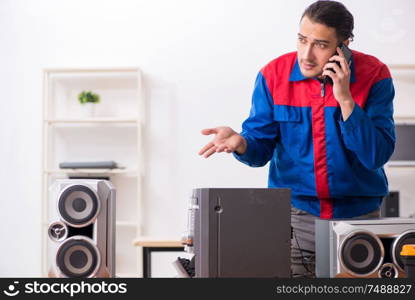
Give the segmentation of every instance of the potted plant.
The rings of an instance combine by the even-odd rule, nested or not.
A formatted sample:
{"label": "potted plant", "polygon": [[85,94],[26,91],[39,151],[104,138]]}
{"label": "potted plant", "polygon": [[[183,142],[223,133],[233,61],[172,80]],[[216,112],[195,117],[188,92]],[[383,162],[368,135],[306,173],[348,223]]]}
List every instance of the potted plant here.
{"label": "potted plant", "polygon": [[78,95],[78,99],[81,105],[84,107],[85,111],[87,117],[92,117],[94,113],[94,109],[96,104],[100,102],[100,97],[98,94],[94,93],[91,91],[83,91]]}

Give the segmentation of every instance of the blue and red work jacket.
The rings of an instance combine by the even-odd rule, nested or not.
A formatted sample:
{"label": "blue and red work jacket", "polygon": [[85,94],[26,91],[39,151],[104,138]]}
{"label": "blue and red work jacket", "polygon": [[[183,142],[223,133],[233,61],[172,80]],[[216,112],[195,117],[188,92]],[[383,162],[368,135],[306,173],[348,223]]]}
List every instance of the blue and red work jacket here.
{"label": "blue and red work jacket", "polygon": [[390,73],[387,66],[374,57],[353,50],[351,66],[350,91],[356,104],[350,116],[344,122],[338,101],[334,98],[332,84],[324,84],[317,79],[304,77],[300,71],[296,52],[289,53],[277,58],[262,68],[257,77],[252,99],[252,105],[249,117],[243,122],[241,135],[247,140],[247,150],[243,155],[233,154],[238,160],[252,167],[260,167],[266,165],[270,160],[268,184],[270,188],[290,188],[292,193],[292,206],[324,219],[347,218],[366,214],[378,208],[388,191],[388,183],[383,167],[394,151],[395,139],[395,130],[393,116],[394,89]]}

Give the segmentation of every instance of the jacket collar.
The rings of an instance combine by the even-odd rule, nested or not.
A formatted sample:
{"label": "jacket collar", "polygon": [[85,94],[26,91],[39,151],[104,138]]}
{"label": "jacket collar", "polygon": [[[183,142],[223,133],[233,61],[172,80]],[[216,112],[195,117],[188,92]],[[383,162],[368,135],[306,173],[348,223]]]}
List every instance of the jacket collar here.
{"label": "jacket collar", "polygon": [[[295,63],[291,71],[289,81],[301,81],[307,79],[309,79],[308,78],[304,76],[301,72],[298,61],[298,59],[296,59]],[[351,69],[351,74],[350,83],[352,83],[356,82],[355,73],[354,59],[352,54],[350,69]]]}

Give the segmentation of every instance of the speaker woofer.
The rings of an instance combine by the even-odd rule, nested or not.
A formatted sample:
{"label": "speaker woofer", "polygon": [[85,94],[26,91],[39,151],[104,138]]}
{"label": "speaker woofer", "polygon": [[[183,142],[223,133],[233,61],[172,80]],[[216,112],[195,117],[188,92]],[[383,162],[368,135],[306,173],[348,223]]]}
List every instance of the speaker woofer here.
{"label": "speaker woofer", "polygon": [[398,267],[400,271],[405,272],[404,264],[400,256],[400,253],[403,245],[408,244],[415,244],[415,230],[408,230],[398,235],[400,236],[396,237],[392,246],[392,256],[394,264]]}
{"label": "speaker woofer", "polygon": [[91,277],[95,275],[100,265],[100,256],[99,251],[91,239],[81,236],[75,236],[64,241],[57,251],[56,260],[56,265],[64,276],[74,278],[87,277]]}
{"label": "speaker woofer", "polygon": [[384,249],[381,240],[374,234],[368,231],[355,231],[348,234],[341,243],[338,254],[340,262],[346,270],[349,273],[356,276],[366,276],[372,273],[378,269],[382,263],[384,258]]}
{"label": "speaker woofer", "polygon": [[98,200],[97,196],[93,190],[85,185],[71,185],[66,188],[60,193],[57,204],[60,215],[64,221],[75,227],[80,227],[88,225],[94,220],[98,213],[100,204]]}

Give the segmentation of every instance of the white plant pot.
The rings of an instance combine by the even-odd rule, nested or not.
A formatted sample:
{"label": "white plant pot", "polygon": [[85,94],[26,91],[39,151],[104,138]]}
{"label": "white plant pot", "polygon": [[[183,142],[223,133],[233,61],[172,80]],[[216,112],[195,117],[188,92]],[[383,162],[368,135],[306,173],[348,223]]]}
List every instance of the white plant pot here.
{"label": "white plant pot", "polygon": [[81,104],[81,117],[86,118],[93,118],[95,114],[95,103],[87,102],[88,103]]}

